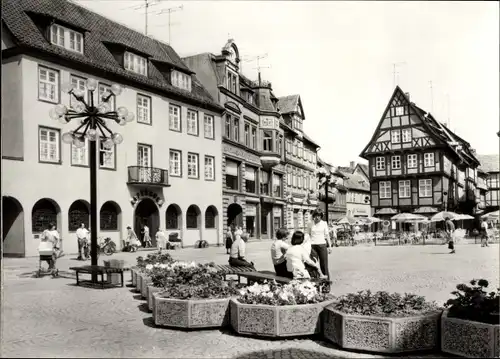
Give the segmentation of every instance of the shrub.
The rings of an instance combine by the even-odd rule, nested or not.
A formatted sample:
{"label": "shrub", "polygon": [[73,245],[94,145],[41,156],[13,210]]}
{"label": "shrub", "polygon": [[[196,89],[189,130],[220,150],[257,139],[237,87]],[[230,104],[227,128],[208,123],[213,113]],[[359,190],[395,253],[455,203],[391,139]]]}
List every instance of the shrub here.
{"label": "shrub", "polygon": [[347,314],[352,314],[372,316],[397,317],[403,317],[428,313],[441,310],[435,302],[427,302],[423,296],[405,293],[404,295],[397,293],[390,294],[384,291],[380,291],[373,293],[369,290],[356,292],[338,297],[336,301],[333,305],[334,309]]}
{"label": "shrub", "polygon": [[162,253],[164,254],[156,253],[150,253],[145,258],[141,256],[137,257],[137,267],[140,269],[145,269],[146,266],[151,264],[162,263],[170,263],[174,262],[174,260],[169,253]]}
{"label": "shrub", "polygon": [[445,303],[445,307],[448,308],[448,316],[468,320],[491,324],[500,324],[499,308],[500,290],[488,292],[486,290],[489,284],[487,280],[483,279],[476,280],[474,279],[470,281],[470,286],[466,284],[458,284],[455,291],[451,292],[455,297],[450,299]]}
{"label": "shrub", "polygon": [[239,302],[247,304],[256,304],[275,305],[280,306],[287,305],[310,304],[322,302],[327,300],[333,298],[330,294],[321,293],[319,286],[310,281],[301,281],[295,280],[285,285],[278,284],[274,281],[269,283],[261,284],[256,283],[251,286],[241,289],[239,293],[238,300]]}

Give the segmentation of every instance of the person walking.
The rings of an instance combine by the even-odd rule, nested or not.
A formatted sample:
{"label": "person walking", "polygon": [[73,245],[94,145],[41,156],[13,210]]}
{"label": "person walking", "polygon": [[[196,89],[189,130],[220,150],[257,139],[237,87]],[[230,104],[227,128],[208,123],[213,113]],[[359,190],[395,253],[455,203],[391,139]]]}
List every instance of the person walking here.
{"label": "person walking", "polygon": [[149,227],[145,224],[144,223],[143,230],[143,239],[144,247],[147,248],[152,247],[152,246]]}
{"label": "person walking", "polygon": [[233,221],[228,228],[226,235],[226,239],[225,243],[226,251],[227,254],[230,254],[230,252],[234,239],[235,225]]}
{"label": "person walking", "polygon": [[455,226],[452,221],[450,217],[446,217],[445,225],[445,229],[448,241],[448,247],[451,251],[450,254],[457,253],[455,252],[454,243],[454,236]]}
{"label": "person walking", "polygon": [[63,251],[59,248],[61,248],[61,239],[59,234],[54,223],[49,223],[46,230],[42,233],[41,238],[41,242],[49,242],[52,246],[53,251],[52,255],[52,259],[49,264],[49,269],[54,276],[57,271],[56,265],[57,259],[63,256]]}
{"label": "person walking", "polygon": [[166,246],[167,239],[164,232],[159,228],[155,236],[156,238],[157,247],[160,254],[161,254],[162,250],[163,249],[167,249]]}
{"label": "person walking", "polygon": [[276,233],[276,237],[271,246],[271,256],[275,270],[277,276],[287,277],[288,273],[286,265],[286,260],[285,256],[289,246],[284,240],[285,240],[289,232],[285,229],[281,228]]}
{"label": "person walking", "polygon": [[487,218],[483,218],[483,220],[481,224],[481,232],[480,230],[481,236],[481,247],[488,247],[488,227]]}
{"label": "person walking", "polygon": [[307,232],[310,238],[312,250],[317,253],[319,261],[322,274],[326,275],[329,280],[330,276],[328,262],[328,255],[331,251],[329,237],[329,231],[327,223],[323,219],[323,212],[320,210],[315,210],[312,214],[313,221],[308,224]]}
{"label": "person walking", "polygon": [[135,232],[130,226],[127,226],[127,237],[125,241],[125,248],[131,252],[135,252],[140,245],[140,241],[139,241]]}
{"label": "person walking", "polygon": [[89,238],[89,232],[86,228],[84,223],[81,223],[81,227],[77,229],[76,233],[78,245],[78,256],[77,260],[83,260],[82,255],[82,250],[85,243]]}

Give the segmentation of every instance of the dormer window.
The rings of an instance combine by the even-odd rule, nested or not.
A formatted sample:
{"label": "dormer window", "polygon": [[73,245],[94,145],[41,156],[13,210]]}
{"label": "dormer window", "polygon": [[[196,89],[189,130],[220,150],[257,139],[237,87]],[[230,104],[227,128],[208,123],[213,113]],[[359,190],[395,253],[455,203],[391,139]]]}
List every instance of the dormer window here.
{"label": "dormer window", "polygon": [[147,59],[141,56],[126,51],[124,55],[124,67],[125,69],[142,75],[147,76],[148,72],[147,63]]}
{"label": "dormer window", "polygon": [[187,74],[180,72],[176,70],[172,70],[171,75],[171,81],[172,85],[176,87],[187,91],[191,91],[191,87],[192,85],[191,80],[191,76]]}
{"label": "dormer window", "polygon": [[78,32],[56,24],[53,24],[50,29],[50,35],[51,43],[58,46],[65,48],[71,51],[77,52],[83,54],[83,34]]}
{"label": "dormer window", "polygon": [[238,95],[239,84],[238,83],[238,75],[228,70],[227,73],[227,81],[226,88],[233,93],[237,95]]}

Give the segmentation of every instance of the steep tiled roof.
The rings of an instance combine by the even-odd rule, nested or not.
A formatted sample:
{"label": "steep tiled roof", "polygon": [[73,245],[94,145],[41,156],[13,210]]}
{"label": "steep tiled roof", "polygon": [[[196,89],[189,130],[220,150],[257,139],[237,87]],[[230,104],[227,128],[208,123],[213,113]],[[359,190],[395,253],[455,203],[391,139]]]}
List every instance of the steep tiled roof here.
{"label": "steep tiled roof", "polygon": [[366,181],[364,178],[357,174],[344,172],[347,178],[344,181],[344,185],[349,189],[366,192],[370,192],[370,185]]}
{"label": "steep tiled roof", "polygon": [[[151,38],[82,7],[66,0],[2,0],[2,19],[13,35],[17,44],[23,48],[27,48],[58,57],[80,65],[85,65],[101,71],[119,76],[133,82],[148,86],[172,95],[181,96],[197,103],[202,106],[208,106],[217,110],[221,107],[214,101],[194,75],[192,79],[192,92],[186,91],[172,86],[153,63],[157,61],[186,72],[191,72],[178,55],[170,46],[157,40]],[[35,23],[41,18],[53,19],[74,27],[84,29],[84,56],[52,44],[44,37],[40,28],[40,23]],[[147,55],[149,59],[148,67],[149,73],[148,77],[133,73],[124,69],[117,61],[104,43],[119,44],[132,51]]]}
{"label": "steep tiled roof", "polygon": [[277,106],[282,114],[286,114],[288,113],[295,112],[299,102],[299,95],[291,95],[283,97],[279,97],[278,106]]}
{"label": "steep tiled roof", "polygon": [[362,163],[358,163],[358,164],[363,171],[364,171],[367,176],[369,172],[369,168],[367,164]]}
{"label": "steep tiled roof", "polygon": [[347,166],[338,166],[337,168],[342,172],[348,174],[352,174],[354,170],[355,169]]}
{"label": "steep tiled roof", "polygon": [[303,134],[303,139],[304,139],[314,145],[318,147],[319,148],[320,146],[308,136],[304,133]]}
{"label": "steep tiled roof", "polygon": [[494,155],[476,155],[479,160],[481,164],[479,168],[485,172],[499,172],[500,170],[500,156],[498,155],[492,154]]}

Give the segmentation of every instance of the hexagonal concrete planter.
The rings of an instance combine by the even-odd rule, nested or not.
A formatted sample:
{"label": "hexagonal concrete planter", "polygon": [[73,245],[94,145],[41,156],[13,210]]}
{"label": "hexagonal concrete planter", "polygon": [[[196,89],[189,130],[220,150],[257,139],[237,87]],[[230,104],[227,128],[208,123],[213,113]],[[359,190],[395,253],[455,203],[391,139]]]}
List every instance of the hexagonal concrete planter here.
{"label": "hexagonal concrete planter", "polygon": [[131,267],[131,274],[132,284],[135,288],[137,281],[137,270],[134,266],[132,269]]}
{"label": "hexagonal concrete planter", "polygon": [[247,304],[241,303],[236,299],[231,299],[231,324],[236,333],[248,335],[277,337],[298,336],[304,336],[319,333],[321,328],[321,314],[325,306],[329,305],[333,301],[328,301],[314,304],[310,304],[279,306],[255,304]]}
{"label": "hexagonal concrete planter", "polygon": [[164,289],[161,287],[156,287],[150,284],[147,287],[147,302],[149,311],[152,311],[153,309],[153,294],[157,292],[161,291]]}
{"label": "hexagonal concrete planter", "polygon": [[135,288],[137,292],[140,292],[142,287],[142,279],[144,275],[142,272],[137,272],[137,277],[136,284]]}
{"label": "hexagonal concrete planter", "polygon": [[147,300],[147,286],[152,283],[151,279],[152,278],[144,274],[142,275],[141,288],[140,290],[142,298],[146,298]]}
{"label": "hexagonal concrete planter", "polygon": [[153,315],[154,323],[159,326],[190,328],[204,328],[223,327],[229,325],[229,298],[225,299],[201,299],[187,300],[167,298],[161,297],[161,292],[157,292],[153,294]]}
{"label": "hexagonal concrete planter", "polygon": [[442,315],[441,322],[441,349],[443,352],[461,356],[475,358],[500,357],[500,337],[499,333],[500,325],[482,323],[478,322],[455,318],[447,316],[449,311],[445,310]]}
{"label": "hexagonal concrete planter", "polygon": [[441,311],[410,317],[383,317],[345,314],[330,307],[326,307],[323,316],[323,333],[325,337],[343,348],[376,352],[395,353],[434,349],[438,346],[439,332],[439,322],[441,315]]}

